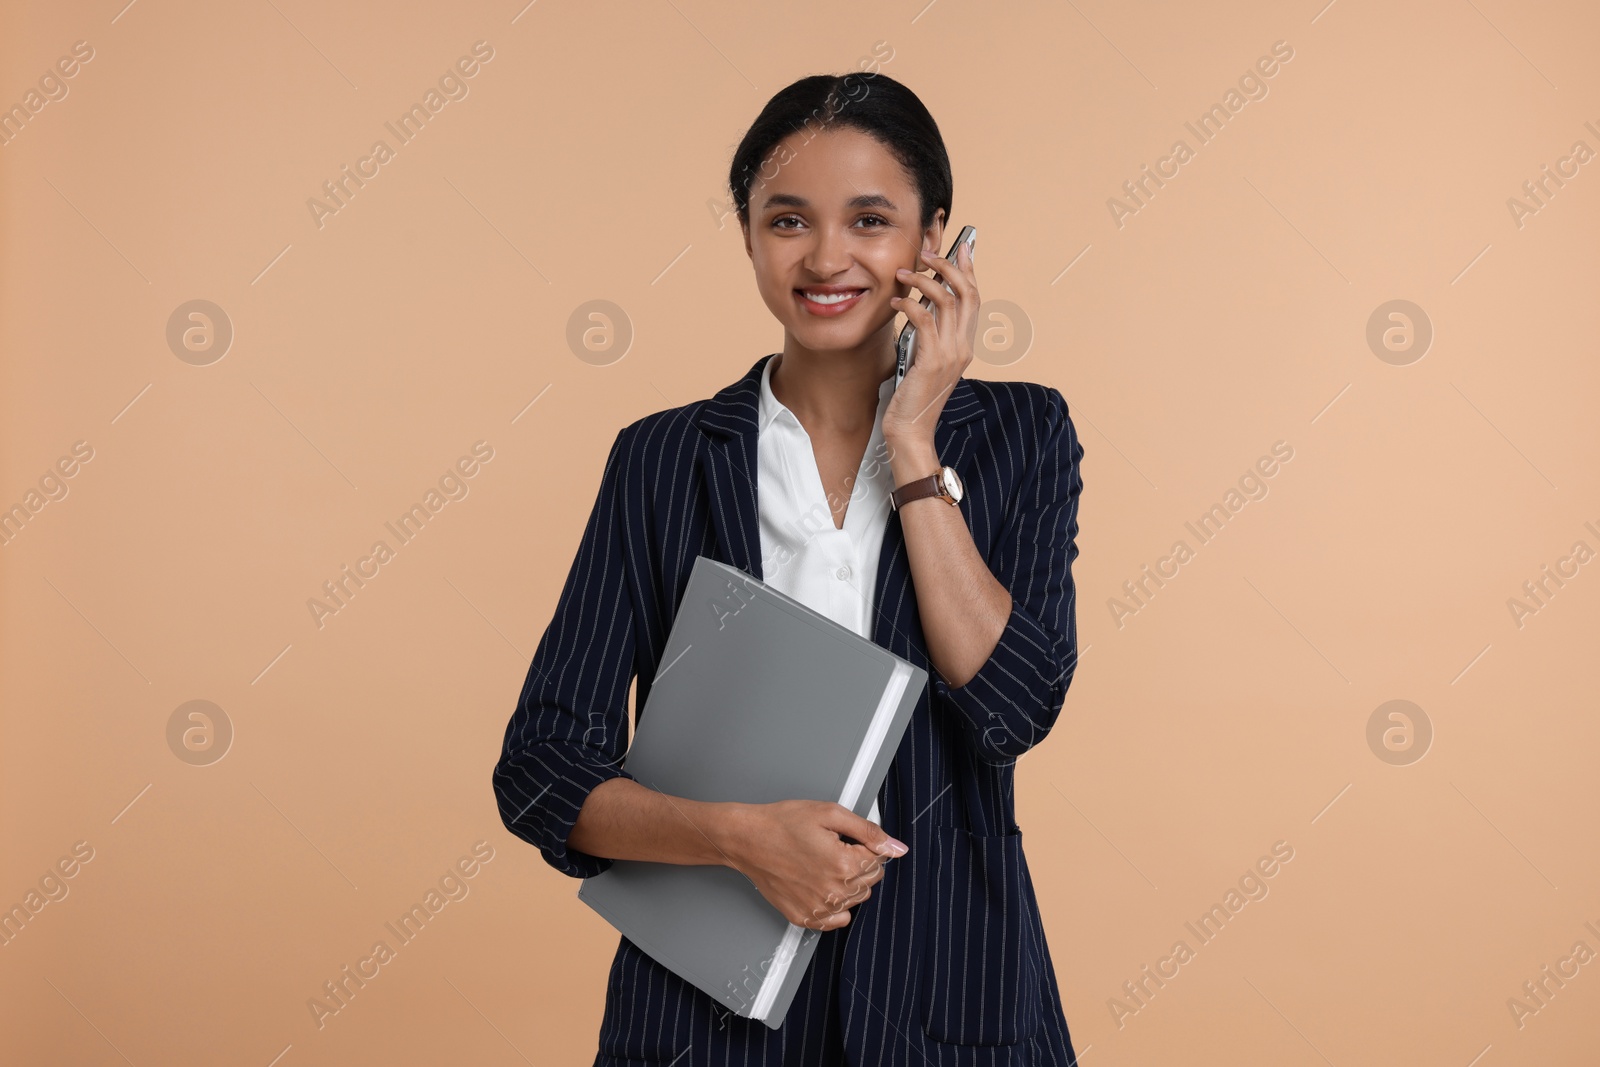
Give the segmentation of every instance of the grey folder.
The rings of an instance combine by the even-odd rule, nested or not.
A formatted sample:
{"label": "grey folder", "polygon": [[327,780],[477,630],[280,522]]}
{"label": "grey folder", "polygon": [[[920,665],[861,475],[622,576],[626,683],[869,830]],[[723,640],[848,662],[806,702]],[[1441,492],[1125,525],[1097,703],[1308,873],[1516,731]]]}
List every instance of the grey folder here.
{"label": "grey folder", "polygon": [[[790,799],[832,800],[866,818],[926,683],[928,673],[739,569],[700,555],[696,560],[623,767],[650,789],[693,800],[767,803]],[[577,895],[647,955],[743,1016],[778,1029],[813,957],[819,932],[789,923],[742,874],[729,867],[617,860],[605,871],[584,880]]]}

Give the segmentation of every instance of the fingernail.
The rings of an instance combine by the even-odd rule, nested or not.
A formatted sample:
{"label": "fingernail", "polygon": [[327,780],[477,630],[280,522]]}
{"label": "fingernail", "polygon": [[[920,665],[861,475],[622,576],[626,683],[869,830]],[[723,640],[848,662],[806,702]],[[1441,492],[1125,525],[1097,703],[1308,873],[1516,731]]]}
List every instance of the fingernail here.
{"label": "fingernail", "polygon": [[886,844],[892,855],[897,857],[905,855],[909,850],[908,845],[891,837],[887,839]]}

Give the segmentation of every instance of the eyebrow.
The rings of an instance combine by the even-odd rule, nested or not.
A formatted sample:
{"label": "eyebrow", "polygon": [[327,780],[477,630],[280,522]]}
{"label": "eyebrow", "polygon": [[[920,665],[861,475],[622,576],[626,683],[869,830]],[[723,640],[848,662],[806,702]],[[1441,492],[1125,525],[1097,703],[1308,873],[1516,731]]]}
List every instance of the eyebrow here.
{"label": "eyebrow", "polygon": [[[898,210],[895,204],[884,195],[875,193],[855,196],[845,203],[846,209],[878,208],[891,211]],[[762,206],[763,210],[778,207],[807,208],[811,206],[809,201],[797,195],[784,193],[777,193],[768,197]]]}

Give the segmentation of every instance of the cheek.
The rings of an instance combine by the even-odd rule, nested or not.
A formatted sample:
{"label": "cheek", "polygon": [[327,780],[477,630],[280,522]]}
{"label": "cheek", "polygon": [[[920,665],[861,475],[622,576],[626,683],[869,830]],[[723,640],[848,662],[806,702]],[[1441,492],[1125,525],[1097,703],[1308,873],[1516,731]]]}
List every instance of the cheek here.
{"label": "cheek", "polygon": [[757,248],[751,262],[755,281],[759,290],[763,295],[767,295],[783,285],[782,279],[778,275],[770,261],[764,258],[761,250]]}
{"label": "cheek", "polygon": [[859,259],[860,263],[871,276],[875,285],[881,290],[888,290],[892,293],[904,293],[907,287],[896,274],[898,268],[909,265],[903,262],[903,257],[894,257],[886,254],[879,257]]}
{"label": "cheek", "polygon": [[768,261],[758,263],[756,280],[759,293],[763,301],[771,312],[781,318],[788,315],[793,309],[794,300],[790,278],[785,270]]}
{"label": "cheek", "polygon": [[760,288],[768,303],[777,306],[786,304],[793,299],[792,288],[789,277],[786,273],[780,270],[774,270],[765,274],[760,282]]}
{"label": "cheek", "polygon": [[758,244],[754,246],[753,267],[756,272],[759,284],[764,291],[788,291],[792,274],[792,265],[780,250]]}

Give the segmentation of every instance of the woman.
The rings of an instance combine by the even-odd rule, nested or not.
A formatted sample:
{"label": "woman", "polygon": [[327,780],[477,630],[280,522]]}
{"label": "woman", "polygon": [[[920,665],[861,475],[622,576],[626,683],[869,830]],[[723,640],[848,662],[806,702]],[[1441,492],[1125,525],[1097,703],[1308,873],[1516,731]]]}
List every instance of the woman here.
{"label": "woman", "polygon": [[[735,867],[789,920],[822,931],[814,958],[780,1029],[734,1015],[621,938],[611,969],[595,1065],[1068,1064],[1076,1062],[1014,815],[1014,762],[1051,730],[1077,662],[1073,578],[1081,449],[1060,391],[1040,385],[968,380],[980,301],[971,257],[940,258],[952,198],[949,162],[936,124],[914,93],[885,75],[809,76],[776,94],[745,136],[730,166],[730,186],[761,296],[784,330],[784,346],[711,398],[639,419],[618,434],[574,564],[508,726],[494,782],[504,824],[569,877],[591,877],[619,858]],[[929,671],[930,679],[868,820],[832,802],[702,803],[656,793],[627,775],[627,691],[636,674],[642,708],[696,554],[737,565]],[[916,360],[896,390],[894,314],[902,311],[919,330]],[[951,282],[948,291],[917,268],[932,268]]]}

